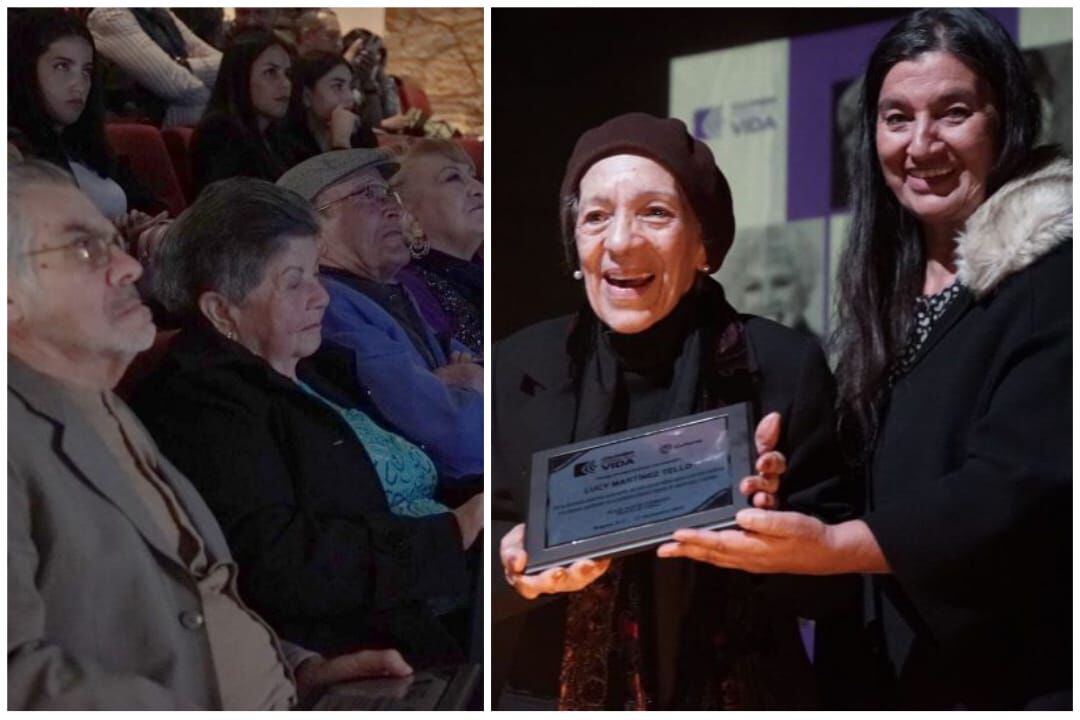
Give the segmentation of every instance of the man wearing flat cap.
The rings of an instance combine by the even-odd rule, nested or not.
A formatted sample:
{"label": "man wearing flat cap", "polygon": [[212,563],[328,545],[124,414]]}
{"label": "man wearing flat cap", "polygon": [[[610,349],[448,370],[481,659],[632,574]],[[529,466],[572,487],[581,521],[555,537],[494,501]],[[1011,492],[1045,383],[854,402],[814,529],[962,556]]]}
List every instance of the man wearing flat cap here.
{"label": "man wearing flat cap", "polygon": [[311,202],[322,219],[320,271],[331,301],[323,319],[323,337],[353,350],[357,381],[370,389],[374,403],[396,430],[426,451],[445,480],[475,477],[483,473],[483,370],[470,356],[466,347],[452,340],[443,345],[423,318],[409,292],[395,277],[411,258],[402,226],[403,212],[387,181],[399,169],[392,157],[380,150],[355,149],[324,153],[293,167],[276,182]]}

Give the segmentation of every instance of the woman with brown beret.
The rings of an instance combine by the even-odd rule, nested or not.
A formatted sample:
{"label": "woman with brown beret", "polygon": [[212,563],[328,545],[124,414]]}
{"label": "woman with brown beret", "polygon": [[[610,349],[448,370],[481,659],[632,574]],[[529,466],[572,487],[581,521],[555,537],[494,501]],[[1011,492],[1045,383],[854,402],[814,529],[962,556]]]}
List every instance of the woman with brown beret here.
{"label": "woman with brown beret", "polygon": [[[495,354],[494,519],[510,529],[502,539],[501,556],[506,582],[496,579],[495,646],[502,647],[501,633],[518,633],[517,651],[494,657],[496,698],[556,698],[564,709],[749,708],[812,707],[816,701],[810,665],[799,639],[793,598],[758,578],[683,559],[659,560],[652,551],[615,559],[584,560],[533,575],[525,575],[524,524],[531,453],[740,402],[751,403],[760,435],[778,435],[777,449],[787,456],[786,470],[773,452],[758,458],[758,475],[743,479],[739,489],[762,508],[779,502],[836,522],[851,511],[845,504],[825,502],[839,475],[833,413],[834,385],[822,351],[814,340],[765,319],[740,314],[726,301],[723,290],[711,277],[732,244],[735,226],[730,189],[707,146],[691,137],[681,121],[635,113],[616,117],[582,135],[569,161],[561,190],[562,228],[568,262],[584,286],[586,301],[577,314],[533,325],[500,343]],[[785,472],[783,490],[775,496],[778,473]]]}

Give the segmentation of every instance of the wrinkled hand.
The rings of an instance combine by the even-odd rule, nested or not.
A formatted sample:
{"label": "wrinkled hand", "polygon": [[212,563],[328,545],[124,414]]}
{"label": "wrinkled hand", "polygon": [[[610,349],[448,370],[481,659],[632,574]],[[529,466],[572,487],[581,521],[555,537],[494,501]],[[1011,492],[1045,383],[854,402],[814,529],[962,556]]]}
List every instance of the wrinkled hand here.
{"label": "wrinkled hand", "polygon": [[471,361],[454,361],[452,357],[450,363],[433,370],[434,374],[448,387],[455,387],[472,390],[483,393],[483,367]]}
{"label": "wrinkled hand", "polygon": [[395,115],[383,118],[379,124],[380,128],[390,132],[398,132],[412,127],[416,121],[414,116],[410,116],[406,114],[399,113]]}
{"label": "wrinkled hand", "polygon": [[295,674],[298,694],[302,698],[308,697],[319,688],[342,682],[364,678],[385,677],[405,677],[411,675],[413,671],[396,649],[385,650],[363,650],[327,659],[319,657],[313,657],[306,660],[296,669]]}
{"label": "wrinkled hand", "polygon": [[484,526],[484,493],[478,493],[452,511],[456,518],[462,535],[463,548],[467,550],[476,540]]}
{"label": "wrinkled hand", "polygon": [[660,546],[656,552],[660,558],[684,557],[724,568],[738,569],[753,573],[789,573],[819,575],[840,572],[832,528],[814,517],[794,512],[781,512],[757,509],[743,509],[735,516],[739,528],[717,531],[681,529],[674,532],[673,541]]}
{"label": "wrinkled hand", "polygon": [[344,52],[344,57],[352,66],[357,76],[362,81],[373,79],[379,60],[379,51],[373,46],[365,47],[363,39],[358,39]]}
{"label": "wrinkled hand", "polygon": [[[114,219],[114,224],[125,240],[125,245],[133,250],[141,234],[148,229],[160,223],[168,221],[168,211],[163,211],[154,217],[134,209]],[[130,252],[134,257],[136,252]]]}
{"label": "wrinkled hand", "polygon": [[739,485],[740,492],[751,498],[751,505],[758,508],[775,509],[779,506],[777,495],[780,484],[780,477],[786,470],[786,457],[775,450],[779,439],[781,427],[781,417],[779,413],[773,412],[765,416],[759,423],[755,431],[755,445],[758,456],[755,467],[758,474],[744,478]]}
{"label": "wrinkled hand", "polygon": [[576,592],[586,587],[606,572],[610,566],[610,558],[595,560],[579,560],[566,567],[552,568],[533,575],[523,574],[527,561],[527,554],[524,548],[525,524],[518,524],[502,538],[500,545],[500,557],[503,565],[505,580],[523,597],[531,600],[542,594]]}
{"label": "wrinkled hand", "polygon": [[467,363],[473,363],[477,362],[475,356],[466,351],[452,351],[449,357],[448,364]]}
{"label": "wrinkled hand", "polygon": [[329,122],[331,146],[337,149],[347,149],[351,147],[351,138],[360,122],[359,117],[345,105],[338,105],[332,110]]}

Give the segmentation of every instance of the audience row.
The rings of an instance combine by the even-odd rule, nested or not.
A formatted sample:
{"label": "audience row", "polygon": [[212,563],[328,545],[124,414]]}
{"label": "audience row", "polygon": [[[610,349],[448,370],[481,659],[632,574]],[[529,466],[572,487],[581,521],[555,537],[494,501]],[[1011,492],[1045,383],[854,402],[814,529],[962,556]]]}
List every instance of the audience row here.
{"label": "audience row", "polygon": [[[179,39],[208,61],[217,51],[178,23],[169,10],[89,12],[90,31],[76,13],[29,9],[12,16],[9,111],[9,441],[9,690],[12,707],[135,707],[282,708],[306,703],[332,682],[481,658],[482,623],[480,542],[483,525],[483,294],[482,290],[483,190],[471,159],[454,142],[421,139],[402,157],[373,148],[371,129],[355,113],[356,58],[315,49],[297,58],[290,42],[264,27],[236,32],[210,76],[194,69],[192,49],[178,65],[205,79],[206,106],[191,144],[198,197],[174,220],[111,154],[105,139],[103,88],[97,79],[98,28],[133,22],[156,43]],[[178,101],[164,109],[165,122],[179,122],[188,105]],[[365,57],[363,83],[379,78]]]}

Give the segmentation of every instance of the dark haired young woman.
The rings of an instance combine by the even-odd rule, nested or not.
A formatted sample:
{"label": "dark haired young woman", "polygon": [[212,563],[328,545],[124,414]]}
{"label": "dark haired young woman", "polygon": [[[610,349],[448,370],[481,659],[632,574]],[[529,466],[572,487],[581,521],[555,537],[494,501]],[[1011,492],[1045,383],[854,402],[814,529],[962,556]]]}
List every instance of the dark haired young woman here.
{"label": "dark haired young woman", "polygon": [[250,33],[241,37],[225,51],[210,101],[192,139],[192,168],[197,191],[217,180],[237,176],[248,176],[274,181],[288,168],[287,152],[280,126],[289,110],[292,87],[290,75],[293,58],[293,48],[271,33]]}
{"label": "dark haired young woman", "polygon": [[372,148],[377,146],[376,138],[370,127],[364,125],[356,113],[355,103],[351,88],[353,77],[352,69],[340,55],[316,51],[301,56],[293,66],[294,98],[285,129],[290,146],[288,161],[291,166],[320,153],[337,149]]}
{"label": "dark haired young woman", "polygon": [[857,464],[866,493],[866,510],[860,519],[827,526],[801,513],[754,511],[739,518],[743,531],[678,533],[660,552],[756,572],[825,574],[864,573],[867,577],[866,627],[881,669],[880,707],[1069,709],[1072,704],[1071,625],[1072,387],[1072,163],[1034,145],[1040,125],[1039,103],[1016,45],[1001,25],[980,10],[919,10],[900,22],[879,43],[869,61],[861,100],[850,240],[841,265],[838,381],[840,430]]}
{"label": "dark haired young woman", "polygon": [[26,9],[10,16],[9,34],[8,99],[9,140],[24,156],[34,156],[51,162],[71,172],[80,188],[107,218],[128,222],[136,216],[132,209],[152,213],[164,209],[162,203],[141,187],[127,171],[115,162],[106,142],[102,93],[95,62],[95,49],[92,37],[82,21],[73,13],[57,9]]}

